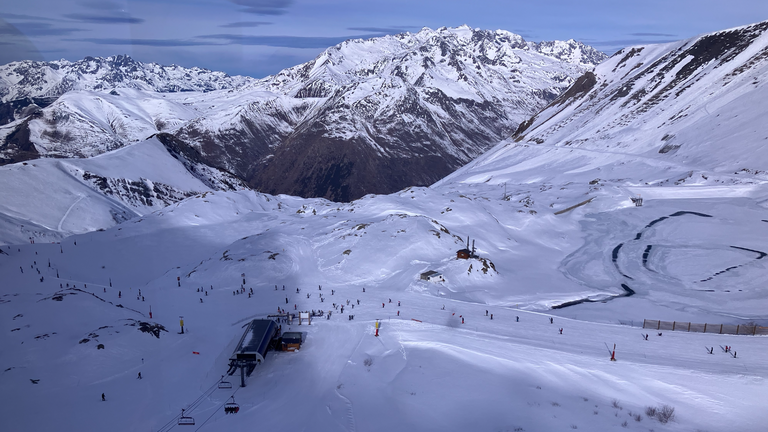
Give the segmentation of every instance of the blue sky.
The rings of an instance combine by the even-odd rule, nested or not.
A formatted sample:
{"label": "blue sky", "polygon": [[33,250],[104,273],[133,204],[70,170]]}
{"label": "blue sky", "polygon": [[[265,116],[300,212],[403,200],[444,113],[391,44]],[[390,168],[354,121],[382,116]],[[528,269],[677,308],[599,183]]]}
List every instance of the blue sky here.
{"label": "blue sky", "polygon": [[509,1],[486,0],[463,1],[439,0],[113,0],[109,1],[31,0],[26,2],[5,3],[0,11],[0,64],[23,59],[51,60],[63,58],[77,60],[87,56],[129,55],[141,61],[204,67],[229,73],[261,77],[312,59],[325,48],[350,38],[366,38],[430,27],[468,25],[479,28],[509,30],[531,41],[576,39],[610,54],[628,45],[679,40],[699,34],[756,22],[768,19],[768,0],[586,0],[571,1],[561,0]]}

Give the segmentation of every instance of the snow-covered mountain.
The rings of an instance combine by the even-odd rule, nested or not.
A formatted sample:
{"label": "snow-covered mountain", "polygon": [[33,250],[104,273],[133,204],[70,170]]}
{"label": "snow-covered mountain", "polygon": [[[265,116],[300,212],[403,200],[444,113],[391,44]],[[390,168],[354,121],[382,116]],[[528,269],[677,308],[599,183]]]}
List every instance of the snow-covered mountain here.
{"label": "snow-covered mountain", "polygon": [[[697,77],[645,111],[624,110],[622,98],[602,95],[600,88],[620,90],[644,65],[618,63],[629,50],[583,79],[519,133],[432,186],[408,188],[389,195],[370,195],[349,203],[242,191],[208,191],[131,219],[105,229],[51,240],[97,227],[98,216],[110,218],[109,206],[131,210],[128,199],[105,201],[92,175],[146,184],[148,179],[187,192],[206,188],[175,156],[194,162],[203,156],[172,133],[95,156],[77,159],[44,159],[0,166],[0,238],[0,387],[11,396],[0,405],[2,425],[11,430],[172,430],[183,412],[203,431],[263,429],[498,431],[764,430],[768,415],[763,407],[768,385],[766,290],[768,286],[768,182],[763,171],[734,169],[734,161],[765,158],[757,139],[766,135],[761,52],[765,52],[765,31],[760,24],[666,45],[643,47],[647,68],[664,58],[656,80]],[[228,362],[249,320],[287,311],[324,311],[308,325],[281,322],[282,330],[302,332],[303,344],[299,352],[271,352],[238,387],[239,375],[227,376]],[[285,100],[294,102],[288,116],[274,118],[270,128],[283,129],[326,98],[304,98],[265,91],[262,106],[278,111]],[[658,153],[657,129],[686,137],[679,149]],[[189,109],[209,109],[214,92],[186,99]],[[678,99],[690,104],[688,120],[668,120]],[[476,246],[476,258],[457,259],[469,236]],[[442,273],[444,281],[426,281],[420,277],[430,269]],[[238,414],[226,414],[222,408],[230,400],[240,405]],[[705,59],[690,76],[680,71]],[[606,137],[591,129],[592,120],[605,129]],[[710,92],[688,97],[700,84]],[[742,70],[723,86],[722,75]],[[62,227],[55,236],[37,227]],[[653,412],[675,410],[671,420]],[[645,199],[639,208],[630,200],[639,194]],[[242,95],[225,93],[234,106]],[[675,69],[674,55],[687,52]],[[232,388],[217,386],[223,375]],[[609,122],[627,117],[626,126]],[[641,329],[646,319],[659,324]]]}
{"label": "snow-covered mountain", "polygon": [[252,185],[265,192],[324,197],[345,202],[368,193],[387,193],[413,185],[428,185],[482,153],[567,88],[575,78],[604,59],[606,55],[575,41],[533,44],[510,32],[473,29],[464,26],[421,31],[365,40],[350,40],[327,50],[310,62],[290,68],[252,85],[251,89],[279,94],[281,97],[216,112],[212,117],[183,126],[176,135],[201,147],[213,141],[222,147],[207,146],[203,151],[213,162],[246,178]]}
{"label": "snow-covered mountain", "polygon": [[89,156],[143,140],[161,130],[198,149],[207,164],[235,173],[259,190],[348,201],[368,193],[391,192],[412,185],[428,185],[461,166],[514,131],[516,127],[564,91],[579,76],[604,59],[606,55],[576,41],[533,43],[506,31],[485,31],[462,26],[362,40],[350,40],[329,49],[312,61],[258,81],[231,83],[236,88],[209,92],[157,93],[160,86],[122,85],[108,93],[94,90],[114,87],[80,86],[83,90],[69,92],[42,110],[25,109],[33,115],[0,129],[5,142],[0,150],[6,163],[40,155],[66,157]]}
{"label": "snow-covered mountain", "polygon": [[515,138],[517,144],[546,148],[554,146],[582,155],[586,152],[617,152],[636,156],[639,163],[647,159],[677,165],[696,174],[679,181],[703,181],[696,171],[708,170],[729,174],[755,175],[768,180],[768,128],[765,120],[765,101],[768,95],[768,21],[717,32],[670,44],[629,47],[618,52],[591,72],[581,77],[573,87],[519,129]]}
{"label": "snow-covered mountain", "polygon": [[230,76],[225,73],[195,67],[186,68],[175,65],[165,66],[154,63],[144,63],[133,59],[125,54],[107,57],[90,57],[74,62],[63,60],[46,62],[40,61],[19,61],[0,66],[0,126],[27,117],[52,103],[60,96],[74,90],[88,90],[102,92],[118,88],[125,88],[165,93],[170,92],[206,92],[223,89],[236,89],[256,81],[252,78],[241,76]]}
{"label": "snow-covered mountain", "polygon": [[107,57],[88,57],[74,62],[63,60],[46,62],[38,61],[19,61],[0,66],[0,101],[5,102],[27,98],[58,97],[71,90],[86,90],[107,91],[118,87],[161,92],[182,92],[193,91],[204,92],[223,89],[234,89],[253,82],[253,78],[241,76],[230,76],[225,73],[195,67],[186,68],[175,65],[166,66],[155,63],[144,63],[133,59],[125,54]]}
{"label": "snow-covered mountain", "polygon": [[194,195],[206,192],[245,189],[245,185],[232,175],[210,167],[200,162],[198,153],[193,149],[174,141],[172,137],[161,135],[147,141],[89,158],[59,159],[42,159],[0,167],[0,239],[0,243],[24,243],[32,239],[40,241],[54,241],[70,235],[108,228],[125,221],[166,207]]}

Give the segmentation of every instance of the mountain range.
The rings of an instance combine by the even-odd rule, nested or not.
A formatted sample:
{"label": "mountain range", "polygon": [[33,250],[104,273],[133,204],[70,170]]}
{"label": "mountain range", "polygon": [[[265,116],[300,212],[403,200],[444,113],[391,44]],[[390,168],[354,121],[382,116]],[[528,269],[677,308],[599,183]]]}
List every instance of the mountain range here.
{"label": "mountain range", "polygon": [[348,201],[370,193],[389,193],[412,185],[429,185],[481,154],[568,88],[576,78],[606,58],[604,54],[574,40],[533,43],[507,31],[486,31],[462,26],[362,40],[351,40],[326,50],[314,60],[260,80],[195,69],[144,64],[124,56],[68,62],[18,62],[0,68],[5,117],[10,124],[0,130],[0,159],[6,163],[40,157],[88,157],[138,142],[160,132],[162,141],[174,140],[197,150],[206,164],[232,173],[259,191]]}

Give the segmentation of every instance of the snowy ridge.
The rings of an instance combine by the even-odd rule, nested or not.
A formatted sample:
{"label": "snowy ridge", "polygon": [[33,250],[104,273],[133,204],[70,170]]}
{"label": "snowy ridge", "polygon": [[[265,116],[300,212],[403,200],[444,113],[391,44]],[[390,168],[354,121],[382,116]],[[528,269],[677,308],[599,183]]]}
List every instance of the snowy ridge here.
{"label": "snowy ridge", "polygon": [[95,91],[96,85],[68,93],[42,109],[29,104],[16,110],[31,115],[0,128],[5,143],[0,147],[0,156],[7,163],[43,156],[86,157],[143,140],[157,132],[168,132],[198,150],[207,164],[233,173],[264,192],[324,197],[345,202],[370,193],[387,193],[413,185],[428,185],[476,157],[564,91],[579,76],[604,59],[605,55],[576,41],[533,43],[505,30],[489,31],[462,26],[345,42],[323,52],[314,60],[260,80],[251,80],[236,88],[207,92],[160,93],[146,87],[115,79],[112,92]]}
{"label": "snowy ridge", "polygon": [[34,61],[19,61],[0,66],[0,101],[4,102],[31,97],[56,97],[73,90],[88,90],[105,91],[120,87],[161,92],[207,91],[238,88],[253,81],[252,77],[230,76],[224,73],[200,68],[186,68],[175,65],[167,66],[137,61],[126,55],[117,55],[108,57],[90,57],[74,62],[62,60],[48,62]]}
{"label": "snowy ridge", "polygon": [[[740,172],[758,174],[765,179],[764,167],[768,165],[768,154],[765,150],[768,137],[768,130],[760,119],[766,114],[761,101],[768,95],[768,22],[708,34],[677,43],[625,48],[595,69],[594,74],[582,77],[579,83],[521,128],[515,142],[583,149],[616,151],[724,173]],[[729,158],[722,158],[723,148],[728,148]]]}
{"label": "snowy ridge", "polygon": [[66,236],[110,227],[135,217],[161,209],[197,194],[212,190],[232,190],[245,188],[240,182],[231,176],[196,162],[189,152],[154,139],[93,157],[80,159],[43,159],[0,167],[0,181],[4,186],[0,192],[0,243],[23,243],[33,239],[45,241],[57,240]]}

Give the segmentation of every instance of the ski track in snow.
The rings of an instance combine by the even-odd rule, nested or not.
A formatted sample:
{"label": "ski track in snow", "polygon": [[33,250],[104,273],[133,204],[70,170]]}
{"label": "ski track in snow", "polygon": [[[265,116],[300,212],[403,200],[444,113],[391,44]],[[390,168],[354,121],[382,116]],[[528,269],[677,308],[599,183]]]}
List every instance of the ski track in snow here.
{"label": "ski track in snow", "polygon": [[62,226],[65,220],[68,216],[71,211],[74,207],[76,205],[85,197],[84,195],[80,195],[78,199],[73,203],[69,207],[58,223],[57,229],[58,231],[62,231]]}

